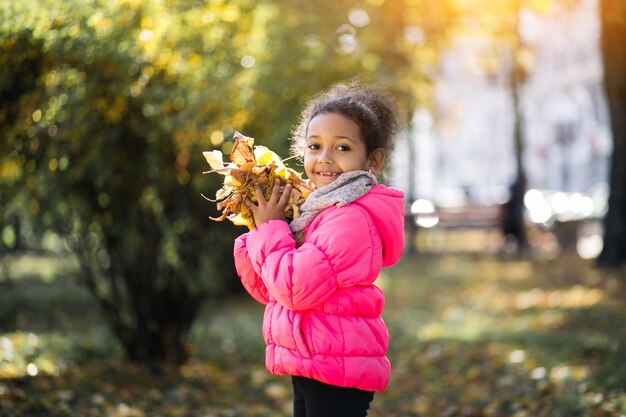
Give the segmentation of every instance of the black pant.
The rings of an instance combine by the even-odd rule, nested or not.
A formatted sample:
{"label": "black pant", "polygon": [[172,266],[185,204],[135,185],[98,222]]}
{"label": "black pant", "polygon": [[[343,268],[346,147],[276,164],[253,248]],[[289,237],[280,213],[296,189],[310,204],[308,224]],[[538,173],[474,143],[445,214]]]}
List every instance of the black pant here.
{"label": "black pant", "polygon": [[352,388],[346,388],[330,385],[311,379],[297,376],[293,376],[292,380],[294,392],[294,417],[366,417],[370,402],[373,400],[374,393],[373,392]]}

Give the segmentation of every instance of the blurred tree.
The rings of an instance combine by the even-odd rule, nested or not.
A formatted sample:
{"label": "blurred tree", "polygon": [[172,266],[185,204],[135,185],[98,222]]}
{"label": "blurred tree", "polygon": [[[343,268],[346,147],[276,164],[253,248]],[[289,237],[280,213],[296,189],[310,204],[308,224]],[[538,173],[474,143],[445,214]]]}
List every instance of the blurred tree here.
{"label": "blurred tree", "polygon": [[520,16],[525,12],[542,13],[557,13],[561,8],[576,5],[580,0],[470,0],[459,5],[459,13],[464,17],[453,30],[463,36],[473,36],[488,40],[489,46],[485,48],[476,57],[477,62],[487,76],[496,79],[498,73],[504,73],[513,109],[513,151],[515,159],[515,171],[514,178],[509,188],[510,195],[507,204],[503,207],[502,220],[503,233],[514,235],[518,250],[522,251],[527,248],[526,226],[524,217],[523,200],[526,190],[526,169],[524,163],[524,114],[521,104],[522,91],[528,75],[533,70],[534,53],[525,42],[521,33]]}
{"label": "blurred tree", "polygon": [[246,42],[257,15],[252,1],[232,6],[217,2],[206,5],[170,2],[167,9],[159,2],[128,1],[93,3],[88,7],[50,1],[4,4],[1,31],[2,65],[0,114],[3,119],[1,166],[2,218],[17,214],[36,231],[53,230],[61,235],[80,261],[82,283],[91,291],[131,360],[183,361],[187,354],[185,337],[204,300],[237,283],[230,255],[232,241],[237,232],[229,223],[217,224],[209,221],[210,207],[199,195],[218,188],[220,179],[199,175],[206,166],[200,152],[209,145],[229,147],[222,141],[239,115],[229,103],[242,76],[239,49]]}
{"label": "blurred tree", "polygon": [[626,55],[624,51],[624,39],[626,39],[626,2],[614,0],[600,0],[601,42],[603,58],[605,79],[605,86],[611,120],[613,143],[613,151],[609,178],[610,186],[610,195],[608,203],[608,211],[604,219],[604,244],[603,249],[598,259],[598,264],[602,266],[616,266],[623,265],[626,261],[626,112]]}
{"label": "blurred tree", "polygon": [[[267,36],[263,49],[256,58],[255,68],[257,81],[253,94],[255,98],[249,123],[269,144],[279,148],[285,144],[291,128],[308,99],[337,81],[355,78],[380,83],[390,90],[399,100],[400,107],[407,117],[414,107],[430,105],[432,78],[437,57],[435,40],[440,38],[446,23],[444,6],[434,7],[422,0],[406,0],[390,2],[371,0],[360,3],[324,0],[316,2],[274,0],[268,2],[271,16],[267,24]],[[267,127],[278,128],[274,131],[266,131]]]}
{"label": "blurred tree", "polygon": [[[361,55],[363,64],[389,84],[403,111],[402,122],[406,133],[399,136],[398,140],[403,140],[407,150],[407,188],[405,198],[408,207],[416,199],[420,190],[416,189],[415,178],[417,154],[413,122],[415,111],[427,109],[432,111],[433,97],[433,80],[437,71],[440,51],[449,44],[451,32],[458,17],[458,12],[451,1],[406,0],[386,3],[373,13],[371,25],[364,30],[365,43],[370,46],[371,50],[365,50]],[[418,249],[415,245],[418,229],[410,215],[406,217],[407,253],[413,253]]]}
{"label": "blurred tree", "polygon": [[522,88],[525,82],[530,66],[528,58],[529,52],[520,33],[520,15],[525,7],[532,7],[534,3],[521,0],[513,0],[510,5],[508,12],[503,13],[504,20],[512,22],[509,30],[497,24],[496,33],[500,33],[510,52],[509,61],[506,65],[508,70],[507,83],[511,98],[513,110],[513,147],[515,158],[515,177],[509,188],[509,198],[503,207],[502,224],[502,230],[505,237],[510,236],[514,237],[518,252],[522,253],[526,250],[528,245],[526,233],[523,199],[527,189],[526,184],[526,175],[523,156],[524,152],[523,130],[524,124],[524,116],[520,101]]}
{"label": "blurred tree", "polygon": [[[22,183],[18,186],[0,188],[0,205],[5,225],[0,232],[0,255],[8,249],[19,250],[24,247],[22,236],[20,211],[23,207],[16,201],[22,197],[20,192],[26,184],[18,181],[26,161],[25,157],[9,157],[17,146],[21,151],[25,144],[20,136],[21,130],[31,122],[37,96],[36,79],[48,71],[51,64],[49,57],[43,51],[44,46],[41,40],[33,41],[32,31],[25,30],[16,33],[10,38],[0,40],[0,126],[0,137],[5,138],[0,144],[0,161],[0,178],[5,183]],[[15,203],[9,207],[8,201]],[[32,165],[27,168],[33,169]]]}

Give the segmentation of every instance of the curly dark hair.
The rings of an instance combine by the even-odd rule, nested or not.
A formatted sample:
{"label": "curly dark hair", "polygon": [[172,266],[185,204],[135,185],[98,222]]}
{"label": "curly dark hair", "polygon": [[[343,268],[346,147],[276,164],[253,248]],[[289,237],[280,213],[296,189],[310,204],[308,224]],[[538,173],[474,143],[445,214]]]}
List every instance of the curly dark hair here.
{"label": "curly dark hair", "polygon": [[357,81],[346,83],[337,83],[328,90],[319,94],[311,100],[301,114],[299,124],[293,129],[291,150],[292,154],[302,157],[304,153],[308,127],[311,120],[320,114],[337,113],[355,122],[360,128],[361,138],[366,145],[368,155],[378,148],[382,148],[389,154],[393,148],[393,136],[399,128],[398,113],[395,101],[392,96],[375,84],[364,84]]}

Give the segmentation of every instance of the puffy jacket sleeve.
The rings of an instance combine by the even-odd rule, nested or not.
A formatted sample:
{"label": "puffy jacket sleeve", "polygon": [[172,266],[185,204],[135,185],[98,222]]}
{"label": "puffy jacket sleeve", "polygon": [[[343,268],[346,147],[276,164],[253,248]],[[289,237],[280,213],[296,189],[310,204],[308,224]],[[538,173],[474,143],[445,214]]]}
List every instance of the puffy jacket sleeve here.
{"label": "puffy jacket sleeve", "polygon": [[317,226],[309,232],[303,244],[298,249],[287,224],[283,221],[270,221],[251,231],[247,241],[248,254],[254,271],[261,277],[268,291],[279,303],[292,310],[304,310],[312,308],[324,302],[339,288],[372,282],[377,272],[372,274],[373,265],[380,265],[382,256],[382,248],[376,248],[373,242],[371,219],[359,209],[354,206],[329,209]]}
{"label": "puffy jacket sleeve", "polygon": [[267,289],[260,276],[255,271],[249,257],[246,242],[249,233],[245,233],[235,240],[234,249],[234,259],[236,270],[246,291],[256,300],[265,305],[269,300]]}

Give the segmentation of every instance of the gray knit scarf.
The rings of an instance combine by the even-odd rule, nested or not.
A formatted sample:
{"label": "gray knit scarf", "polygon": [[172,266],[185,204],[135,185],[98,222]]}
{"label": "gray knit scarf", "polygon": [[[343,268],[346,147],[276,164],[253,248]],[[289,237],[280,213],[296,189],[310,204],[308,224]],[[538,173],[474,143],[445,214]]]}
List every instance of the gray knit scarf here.
{"label": "gray knit scarf", "polygon": [[326,208],[333,206],[341,207],[367,194],[372,187],[377,184],[376,177],[370,173],[365,171],[357,170],[347,172],[340,175],[335,181],[312,192],[300,207],[300,216],[289,223],[289,227],[293,234],[300,232],[309,225],[318,214]]}

